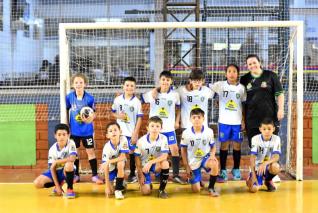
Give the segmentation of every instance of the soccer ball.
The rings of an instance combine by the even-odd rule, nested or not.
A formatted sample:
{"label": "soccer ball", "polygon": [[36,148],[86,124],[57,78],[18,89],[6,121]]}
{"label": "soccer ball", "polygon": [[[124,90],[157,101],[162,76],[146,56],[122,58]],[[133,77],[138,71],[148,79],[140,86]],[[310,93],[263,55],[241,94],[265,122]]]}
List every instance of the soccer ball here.
{"label": "soccer ball", "polygon": [[85,106],[87,107],[83,107],[80,111],[80,115],[82,119],[85,123],[91,123],[93,121],[94,117],[94,110],[92,108]]}

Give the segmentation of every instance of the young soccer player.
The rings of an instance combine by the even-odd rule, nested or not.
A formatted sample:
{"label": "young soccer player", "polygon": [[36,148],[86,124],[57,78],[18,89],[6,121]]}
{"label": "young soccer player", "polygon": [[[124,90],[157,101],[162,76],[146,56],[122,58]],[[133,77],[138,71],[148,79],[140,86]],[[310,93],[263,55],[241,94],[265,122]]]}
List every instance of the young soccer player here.
{"label": "young soccer player", "polygon": [[[160,87],[157,92],[156,89],[150,91],[142,95],[142,99],[144,103],[150,103],[150,110],[149,117],[157,116],[161,118],[163,122],[161,133],[165,135],[168,139],[168,142],[172,157],[173,181],[177,183],[184,184],[185,182],[180,178],[179,173],[179,162],[180,164],[179,150],[176,137],[175,130],[179,128],[180,118],[180,99],[179,94],[175,91],[171,89],[172,81],[172,76],[171,72],[167,71],[162,71],[159,77],[159,81]],[[154,90],[157,93],[159,94],[154,94]]]}
{"label": "young soccer player", "polygon": [[[124,199],[122,192],[124,189],[123,183],[124,179],[124,171],[125,167],[126,155],[129,151],[127,138],[125,136],[121,136],[121,132],[120,125],[115,122],[111,122],[106,127],[106,135],[109,140],[104,146],[103,150],[102,159],[102,167],[104,171],[105,175],[105,181],[106,185],[105,189],[105,193],[107,197],[112,194],[115,194],[115,199]],[[115,179],[116,177],[116,181],[115,192],[113,185]]]}
{"label": "young soccer player", "polygon": [[[79,149],[81,140],[86,150],[92,171],[92,181],[98,184],[103,184],[103,181],[98,177],[97,168],[97,162],[94,147],[94,138],[93,140],[94,129],[92,121],[93,117],[84,118],[80,115],[80,111],[82,108],[87,106],[90,107],[95,111],[95,105],[94,98],[92,95],[85,91],[85,87],[88,81],[86,76],[80,73],[78,73],[71,77],[71,80],[74,90],[66,96],[66,106],[69,113],[69,121],[71,132],[71,139],[75,140],[76,148]],[[76,159],[75,164],[77,169],[75,179],[74,177],[75,182],[79,182],[80,179],[79,174],[79,159]]]}
{"label": "young soccer player", "polygon": [[234,64],[231,64],[226,67],[226,71],[225,75],[227,80],[225,81],[219,81],[209,86],[213,91],[218,94],[219,100],[219,132],[218,136],[221,143],[220,152],[220,159],[221,169],[219,177],[217,182],[226,182],[228,178],[226,167],[227,156],[228,154],[229,144],[232,143],[233,147],[233,154],[234,166],[231,172],[234,180],[240,180],[241,178],[240,168],[241,150],[241,144],[243,140],[243,135],[241,131],[244,129],[244,122],[242,114],[242,104],[246,99],[246,94],[245,87],[239,83],[239,67]]}
{"label": "young soccer player", "polygon": [[63,192],[62,186],[65,180],[67,185],[67,191],[64,195],[68,198],[75,198],[75,193],[73,190],[74,166],[74,162],[77,156],[76,147],[74,141],[69,139],[70,133],[69,127],[65,124],[59,124],[55,126],[55,138],[57,142],[53,144],[49,150],[48,159],[49,169],[43,173],[34,180],[34,184],[36,188],[49,188],[55,186],[53,191],[54,195],[60,196]]}
{"label": "young soccer player", "polygon": [[143,115],[140,100],[135,96],[136,82],[135,77],[126,77],[124,80],[123,89],[124,93],[121,95],[115,98],[112,108],[113,115],[117,120],[117,122],[120,126],[122,131],[122,135],[126,136],[126,137],[129,142],[130,155],[129,153],[130,160],[130,173],[127,182],[132,183],[137,182],[137,179],[135,173],[136,168],[135,163],[135,157],[133,153],[137,141],[140,128],[142,121],[142,117]]}
{"label": "young soccer player", "polygon": [[273,177],[277,175],[280,171],[280,167],[278,162],[280,157],[281,151],[281,141],[279,136],[273,134],[275,129],[274,121],[270,118],[265,118],[261,123],[259,129],[261,133],[253,137],[251,146],[250,165],[251,172],[249,177],[246,182],[250,192],[257,192],[259,188],[263,185],[263,178],[265,178],[265,184],[268,190],[268,191],[272,192],[276,190],[276,188],[272,181]]}
{"label": "young soccer player", "polygon": [[[200,108],[204,111],[207,116],[208,114],[208,100],[214,96],[214,92],[209,88],[203,85],[205,81],[204,73],[200,70],[195,70],[190,73],[189,80],[189,84],[185,86],[179,87],[178,91],[180,95],[181,105],[181,128],[185,129],[186,128],[191,127],[192,125],[190,121],[190,114],[191,110],[196,108]],[[208,125],[208,119],[206,118],[204,123],[207,127]]]}
{"label": "young soccer player", "polygon": [[200,192],[201,171],[202,167],[207,172],[209,172],[210,176],[208,189],[211,196],[215,197],[219,196],[214,187],[217,178],[218,170],[218,162],[215,156],[216,149],[213,134],[213,130],[204,125],[204,112],[201,108],[197,108],[190,111],[190,116],[191,122],[193,126],[188,128],[182,133],[181,146],[181,151],[183,162],[185,166],[187,175],[190,180],[193,192]]}
{"label": "young soccer player", "polygon": [[138,176],[141,192],[143,195],[147,195],[151,194],[152,189],[150,172],[156,173],[160,173],[160,184],[158,194],[158,198],[168,198],[168,194],[165,190],[169,175],[169,164],[167,160],[169,149],[167,139],[167,137],[160,133],[163,124],[161,119],[157,115],[149,119],[147,128],[149,133],[145,135],[138,140],[136,149],[135,150],[137,170]]}

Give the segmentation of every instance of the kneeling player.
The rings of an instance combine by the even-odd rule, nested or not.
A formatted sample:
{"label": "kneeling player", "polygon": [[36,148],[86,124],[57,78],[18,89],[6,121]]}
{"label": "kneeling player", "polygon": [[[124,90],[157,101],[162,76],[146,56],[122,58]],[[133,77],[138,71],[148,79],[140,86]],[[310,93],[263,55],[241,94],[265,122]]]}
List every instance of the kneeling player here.
{"label": "kneeling player", "polygon": [[[104,146],[103,150],[102,159],[102,167],[104,171],[105,175],[105,182],[106,184],[105,193],[108,198],[110,195],[115,193],[115,199],[125,199],[122,192],[124,189],[123,183],[124,179],[124,171],[125,167],[126,155],[129,151],[127,138],[125,136],[121,136],[121,132],[119,124],[115,122],[107,124],[106,131],[106,135],[109,140]],[[116,177],[116,181],[115,192],[114,190],[114,186],[113,182]]]}
{"label": "kneeling player", "polygon": [[259,129],[261,134],[257,135],[252,138],[251,152],[250,159],[250,166],[251,172],[246,182],[250,192],[257,192],[259,188],[263,185],[263,180],[265,177],[265,184],[267,188],[270,192],[277,190],[272,181],[273,177],[277,175],[280,171],[280,167],[278,163],[281,152],[281,144],[280,137],[273,134],[275,127],[273,121],[267,118],[261,122]]}
{"label": "kneeling player", "polygon": [[195,108],[190,113],[190,119],[193,126],[188,128],[183,132],[181,142],[181,151],[183,162],[186,168],[186,172],[191,183],[193,192],[200,192],[201,168],[204,168],[206,172],[210,173],[209,187],[209,192],[211,196],[216,197],[220,195],[215,190],[214,186],[217,178],[218,170],[218,162],[215,156],[216,149],[213,134],[213,130],[205,126],[204,125],[204,111],[199,108]]}
{"label": "kneeling player", "polygon": [[166,136],[160,133],[162,126],[162,121],[159,117],[155,116],[149,119],[148,124],[148,134],[145,135],[138,140],[136,150],[135,148],[136,163],[139,183],[140,185],[142,195],[147,195],[151,194],[152,187],[151,182],[151,177],[150,172],[156,173],[160,173],[160,184],[158,194],[158,198],[168,198],[167,191],[166,193],[165,189],[169,175],[169,164],[167,160],[169,149],[167,138]]}
{"label": "kneeling player", "polygon": [[49,166],[49,170],[43,173],[34,180],[34,185],[38,188],[49,188],[55,186],[53,193],[59,196],[63,194],[62,186],[65,180],[67,185],[67,193],[64,195],[68,198],[75,198],[75,194],[73,190],[74,168],[74,162],[77,156],[76,147],[74,141],[70,140],[70,132],[69,127],[65,124],[59,124],[55,126],[55,138],[57,142],[53,144],[49,150],[48,162]]}

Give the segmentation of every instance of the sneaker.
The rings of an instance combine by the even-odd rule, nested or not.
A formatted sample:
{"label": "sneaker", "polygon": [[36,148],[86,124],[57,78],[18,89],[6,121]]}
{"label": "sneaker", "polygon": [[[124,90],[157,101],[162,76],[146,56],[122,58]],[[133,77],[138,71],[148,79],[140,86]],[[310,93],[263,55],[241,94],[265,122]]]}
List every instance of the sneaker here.
{"label": "sneaker", "polygon": [[220,174],[217,179],[218,184],[219,183],[222,183],[227,182],[228,179],[227,172],[226,170],[221,170]]}
{"label": "sneaker", "polygon": [[77,183],[80,182],[80,177],[78,175],[74,175],[73,182],[73,183]]}
{"label": "sneaker", "polygon": [[182,185],[186,184],[187,183],[183,181],[180,176],[174,176],[172,180],[174,183],[178,183]]}
{"label": "sneaker", "polygon": [[159,190],[158,193],[158,198],[167,199],[168,197],[168,195],[166,191],[164,190]]}
{"label": "sneaker", "polygon": [[124,196],[121,190],[115,190],[115,198],[119,200],[125,199],[124,198]]}
{"label": "sneaker", "polygon": [[279,176],[277,175],[275,176],[274,176],[272,180],[274,182],[272,183],[277,183],[281,182],[281,180]]}
{"label": "sneaker", "polygon": [[75,192],[71,189],[67,189],[67,192],[64,194],[66,198],[70,199],[74,199],[75,197]]}
{"label": "sneaker", "polygon": [[241,174],[240,169],[232,169],[231,173],[232,173],[233,177],[233,181],[234,180],[236,181],[241,180]]}
{"label": "sneaker", "polygon": [[105,182],[99,178],[98,175],[96,175],[91,178],[92,182],[96,183],[97,184],[102,184]]}
{"label": "sneaker", "polygon": [[273,192],[276,191],[276,188],[272,180],[270,181],[265,181],[265,186],[266,184],[267,189],[269,192]]}
{"label": "sneaker", "polygon": [[217,197],[221,195],[214,189],[210,188],[209,191],[210,196],[215,197]]}
{"label": "sneaker", "polygon": [[127,181],[127,183],[132,184],[132,183],[136,183],[138,181],[136,176],[134,175],[129,175]]}

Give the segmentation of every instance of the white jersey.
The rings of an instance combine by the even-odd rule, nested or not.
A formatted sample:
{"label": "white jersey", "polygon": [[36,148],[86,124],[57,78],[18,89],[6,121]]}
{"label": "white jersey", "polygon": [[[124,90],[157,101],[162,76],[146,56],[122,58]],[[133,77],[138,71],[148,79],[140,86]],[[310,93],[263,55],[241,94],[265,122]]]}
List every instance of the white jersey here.
{"label": "white jersey", "polygon": [[219,95],[219,123],[231,125],[240,125],[242,121],[242,102],[246,102],[246,92],[245,87],[241,84],[231,85],[226,81],[221,81],[217,82],[212,85],[210,83],[210,88],[216,93]]}
{"label": "white jersey", "polygon": [[[61,149],[59,147],[57,142],[52,145],[49,150],[48,157],[48,162],[49,166],[55,161],[67,158],[72,155],[73,155],[77,156],[77,152],[75,143],[72,139],[68,140],[65,146]],[[62,169],[64,166],[64,164],[58,164],[56,168],[57,169]]]}
{"label": "white jersey", "polygon": [[149,137],[151,135],[147,134],[143,136],[137,141],[137,145],[136,148],[134,152],[136,156],[140,156],[141,157],[142,165],[143,166],[148,162],[159,157],[162,153],[169,153],[169,148],[167,138],[165,135],[161,134],[160,133],[156,141],[151,142]]}
{"label": "white jersey", "polygon": [[[102,163],[104,163],[112,159],[118,158],[121,153],[129,153],[128,142],[126,137],[125,136],[121,136],[120,139],[120,141],[117,147],[115,147],[111,141],[108,141],[104,146],[102,154]],[[109,167],[109,171],[113,171],[116,167],[116,165],[114,164],[110,164]]]}
{"label": "white jersey", "polygon": [[281,142],[280,137],[276,135],[272,135],[271,139],[268,141],[264,141],[261,133],[252,138],[251,145],[251,154],[256,155],[256,160],[255,164],[256,168],[265,160],[269,160],[273,154],[281,154]]}
{"label": "white jersey", "polygon": [[162,132],[170,132],[175,130],[174,126],[175,124],[176,112],[175,108],[180,106],[180,99],[179,94],[175,91],[171,89],[166,93],[158,93],[157,97],[155,100],[152,96],[152,91],[150,91],[142,95],[143,101],[146,103],[150,103],[150,110],[149,117],[156,116],[160,117],[162,119],[163,123]]}
{"label": "white jersey", "polygon": [[215,145],[214,138],[213,130],[205,126],[202,126],[202,128],[201,133],[195,133],[193,127],[187,128],[187,129],[183,131],[181,141],[181,147],[186,147],[187,149],[187,156],[189,165],[192,170],[194,170],[200,168],[203,158],[210,153],[212,147]]}
{"label": "white jersey", "polygon": [[181,127],[183,128],[187,128],[192,126],[191,122],[190,121],[190,113],[192,109],[198,108],[202,109],[205,113],[205,124],[207,127],[208,123],[208,100],[212,98],[214,96],[214,92],[209,88],[205,86],[203,86],[198,90],[196,90],[188,91],[185,86],[183,86],[178,89],[179,95],[180,93],[181,107]]}
{"label": "white jersey", "polygon": [[126,136],[131,137],[135,128],[137,121],[138,117],[142,117],[143,115],[141,104],[140,100],[135,96],[133,96],[130,100],[126,100],[124,94],[122,94],[114,99],[114,102],[112,106],[112,112],[117,113],[125,113],[127,118],[123,119],[117,119],[117,122],[120,126],[122,131],[122,135]]}

